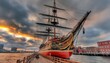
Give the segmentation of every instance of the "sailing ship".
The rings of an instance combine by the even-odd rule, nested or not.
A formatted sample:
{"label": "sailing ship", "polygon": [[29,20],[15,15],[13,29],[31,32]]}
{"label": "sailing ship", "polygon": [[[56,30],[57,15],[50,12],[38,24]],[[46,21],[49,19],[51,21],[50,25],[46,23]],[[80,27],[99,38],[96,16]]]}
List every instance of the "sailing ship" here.
{"label": "sailing ship", "polygon": [[[66,20],[68,19],[61,17],[57,16],[57,12],[58,14],[57,10],[60,10],[65,11],[65,9],[60,8],[56,6],[56,1],[54,0],[53,5],[54,6],[48,5],[43,5],[47,7],[52,8],[52,13],[53,13],[52,15],[48,14],[46,14],[40,13],[40,15],[48,17],[48,24],[44,23],[36,23],[36,24],[44,26],[48,26],[49,27],[45,30],[47,31],[39,31],[37,32],[44,33],[48,33],[46,34],[38,34],[36,35],[46,36],[50,37],[48,36],[53,36],[52,38],[48,38],[48,39],[47,41],[42,43],[40,46],[39,54],[41,54],[45,56],[53,56],[68,59],[66,58],[70,58],[71,54],[72,56],[74,46],[75,38],[76,38],[83,27],[84,24],[87,18],[91,12],[92,11],[88,11],[83,17],[75,26],[76,27],[72,28],[61,26],[57,25],[59,24],[59,19]],[[65,36],[61,37],[56,37],[58,36],[56,35],[60,33],[56,33],[56,28],[73,29]],[[53,33],[51,28],[51,26],[54,30]]]}

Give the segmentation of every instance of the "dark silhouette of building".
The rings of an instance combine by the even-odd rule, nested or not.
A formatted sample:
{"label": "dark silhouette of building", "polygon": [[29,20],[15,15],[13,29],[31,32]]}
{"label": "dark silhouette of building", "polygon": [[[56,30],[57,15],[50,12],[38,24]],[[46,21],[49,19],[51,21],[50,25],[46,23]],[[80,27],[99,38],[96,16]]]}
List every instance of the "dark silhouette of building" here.
{"label": "dark silhouette of building", "polygon": [[17,52],[17,48],[16,47],[12,47],[11,50],[11,52]]}
{"label": "dark silhouette of building", "polygon": [[5,44],[0,44],[0,49],[3,49],[4,45]]}
{"label": "dark silhouette of building", "polygon": [[0,53],[6,52],[8,51],[4,49],[4,44],[0,44]]}

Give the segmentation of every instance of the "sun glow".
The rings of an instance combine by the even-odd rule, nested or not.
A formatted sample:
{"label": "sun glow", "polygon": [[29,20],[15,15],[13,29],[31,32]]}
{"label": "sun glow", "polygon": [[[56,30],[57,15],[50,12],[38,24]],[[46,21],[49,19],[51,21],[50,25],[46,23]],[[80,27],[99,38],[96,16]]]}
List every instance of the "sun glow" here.
{"label": "sun glow", "polygon": [[3,42],[7,42],[1,35],[0,37],[0,43],[2,41]]}
{"label": "sun glow", "polygon": [[29,39],[36,40],[43,40],[41,38],[35,37],[33,35],[26,33],[21,32],[23,31],[17,31],[17,29],[11,26],[9,26],[6,22],[5,23],[3,19],[2,22],[0,19],[0,31],[7,32],[9,34],[14,36],[18,38],[26,38],[26,40],[31,40]]}
{"label": "sun glow", "polygon": [[3,31],[9,31],[9,28],[8,28],[4,26],[0,26],[0,29]]}

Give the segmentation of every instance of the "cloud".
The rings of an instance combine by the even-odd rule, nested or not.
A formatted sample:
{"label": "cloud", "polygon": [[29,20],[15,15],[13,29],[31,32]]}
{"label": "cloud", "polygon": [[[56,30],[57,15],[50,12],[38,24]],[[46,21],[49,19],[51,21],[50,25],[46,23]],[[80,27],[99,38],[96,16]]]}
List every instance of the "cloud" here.
{"label": "cloud", "polygon": [[[20,1],[16,0],[0,0],[0,22],[1,24],[1,19],[6,21],[8,24],[8,25],[13,26],[20,31],[24,33],[28,33],[29,32],[34,33],[35,25],[34,27],[35,23],[34,23],[27,18],[31,17],[28,15],[32,14],[29,12],[33,10],[33,9],[28,7],[27,3],[29,3],[29,0],[21,0],[23,1],[21,5]],[[0,42],[6,45],[5,46],[5,47],[9,47],[9,48],[13,47],[24,48],[29,45],[25,42],[27,41],[22,40],[22,38],[20,38],[18,39],[12,36],[5,32],[0,32],[1,34],[0,35],[3,35],[4,39],[8,42],[6,43]],[[12,24],[13,21],[16,25]],[[26,2],[27,2],[26,4],[22,4]],[[34,40],[33,43],[35,42]]]}
{"label": "cloud", "polygon": [[[109,16],[110,7],[110,1],[108,0],[58,0],[57,3],[59,7],[66,9],[69,14],[70,17],[69,18],[67,13],[65,14],[62,11],[59,15],[61,16],[66,15],[65,17],[72,20],[68,21],[61,21],[60,24],[60,25],[70,27],[72,28],[83,16],[88,10],[92,10],[92,13],[87,20],[84,26],[86,29],[86,34],[84,35],[80,34],[80,38],[79,36],[80,42],[79,40],[80,44],[87,46],[85,45],[92,45],[96,44],[96,42],[100,40],[103,35],[101,34],[107,34],[103,36],[108,36],[110,30],[109,27],[110,23],[109,25],[110,15]],[[0,0],[0,19],[4,19],[5,20],[9,23],[12,21],[14,21],[17,25],[21,26],[20,27],[19,31],[20,29],[23,32],[28,33],[32,33],[34,35],[36,30],[38,30],[39,28],[46,29],[43,27],[36,27],[36,22],[44,22],[41,16],[40,16],[37,14],[41,12],[45,13],[49,10],[43,6],[43,4],[47,4],[52,5],[53,0]],[[17,44],[15,45],[19,47],[24,48],[23,45],[29,45],[30,42],[33,46],[38,44],[34,41],[31,41],[30,40],[27,44],[25,40],[23,43],[21,43],[22,41],[20,43],[16,43],[15,39],[11,36],[6,33],[3,34],[7,35],[9,36],[4,36],[7,42],[8,40],[7,47],[11,46],[11,43]],[[58,29],[57,31],[59,32],[63,32],[63,34],[67,34],[70,30],[62,30]],[[106,39],[106,38],[107,37],[103,38]],[[78,20],[75,20],[76,19]],[[68,22],[68,25],[67,23]],[[83,37],[85,38],[82,38]]]}
{"label": "cloud", "polygon": [[[26,29],[30,29],[31,31],[33,30],[29,27],[33,27],[33,23],[28,20],[29,12],[28,13],[28,8],[22,4],[21,5],[18,1],[14,0],[0,0],[0,18],[3,19],[4,19],[8,22],[14,21],[17,23],[15,24],[21,25],[22,25],[22,26],[21,30],[25,32],[30,31],[28,30]],[[34,23],[34,25],[35,25],[35,24]],[[23,27],[24,26],[26,27]]]}

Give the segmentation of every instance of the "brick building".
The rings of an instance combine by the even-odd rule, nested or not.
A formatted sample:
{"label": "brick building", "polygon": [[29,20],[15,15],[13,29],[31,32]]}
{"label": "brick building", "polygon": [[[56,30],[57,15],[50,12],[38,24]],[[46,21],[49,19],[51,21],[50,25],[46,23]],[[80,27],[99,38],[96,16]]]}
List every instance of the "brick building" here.
{"label": "brick building", "polygon": [[97,54],[99,51],[98,47],[85,47],[84,50],[85,48],[85,53],[88,54]]}
{"label": "brick building", "polygon": [[100,53],[103,54],[110,54],[110,40],[106,41],[97,42],[99,50]]}

